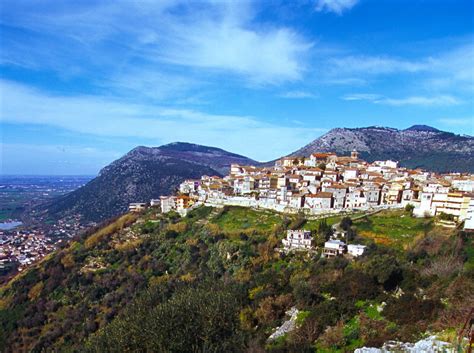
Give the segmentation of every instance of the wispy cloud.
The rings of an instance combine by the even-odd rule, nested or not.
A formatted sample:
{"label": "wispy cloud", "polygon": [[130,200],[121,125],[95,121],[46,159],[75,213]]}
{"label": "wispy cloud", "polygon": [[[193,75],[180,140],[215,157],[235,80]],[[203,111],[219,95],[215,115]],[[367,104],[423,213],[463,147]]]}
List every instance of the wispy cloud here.
{"label": "wispy cloud", "polygon": [[343,100],[352,101],[368,101],[373,103],[378,104],[393,106],[422,106],[426,107],[447,106],[452,106],[461,104],[463,102],[461,100],[455,97],[449,95],[429,96],[431,97],[423,96],[411,96],[399,98],[393,98],[384,96],[379,94],[367,93],[357,93],[355,94],[348,94],[342,97]]}
{"label": "wispy cloud", "polygon": [[333,12],[339,15],[355,6],[359,1],[360,0],[317,0],[316,3],[316,10],[319,11]]}
{"label": "wispy cloud", "polygon": [[438,119],[438,122],[448,125],[453,126],[466,126],[471,127],[472,130],[474,127],[474,117],[469,117],[467,118],[444,118]]}
{"label": "wispy cloud", "polygon": [[438,119],[437,121],[445,126],[449,129],[458,128],[458,129],[462,129],[462,133],[467,135],[474,136],[474,116],[470,116],[472,117],[459,118],[455,117]]}
{"label": "wispy cloud", "polygon": [[326,63],[323,63],[327,82],[344,83],[351,85],[358,82],[365,83],[386,77],[403,77],[417,85],[421,89],[428,91],[457,91],[461,93],[474,93],[474,68],[472,64],[474,60],[474,44],[468,43],[449,50],[439,52],[435,55],[409,59],[385,55],[374,56],[360,55],[347,55],[328,58]]}
{"label": "wispy cloud", "polygon": [[294,99],[314,99],[319,97],[319,95],[311,92],[306,91],[302,91],[296,90],[298,91],[291,91],[285,92],[280,94],[279,97],[283,98]]}
{"label": "wispy cloud", "polygon": [[427,78],[425,83],[428,89],[448,90],[447,89],[460,91],[469,93],[470,95],[474,94],[474,67],[472,64],[474,61],[474,45],[471,38],[470,43],[458,47],[450,51],[443,53],[435,60],[430,68],[430,76]]}
{"label": "wispy cloud", "polygon": [[384,97],[378,94],[366,93],[356,93],[354,94],[348,94],[342,97],[343,100],[352,101],[366,100],[371,101],[375,101]]}
{"label": "wispy cloud", "polygon": [[432,59],[429,59],[421,61],[413,61],[381,56],[348,56],[340,58],[335,58],[330,60],[330,65],[332,66],[332,70],[341,74],[345,73],[356,74],[373,75],[390,74],[403,72],[414,73],[427,70],[432,64]]}
{"label": "wispy cloud", "polygon": [[[103,96],[81,96],[69,97],[47,94],[32,88],[7,81],[0,81],[0,91],[2,99],[1,119],[6,122],[21,124],[38,124],[56,127],[79,133],[101,136],[126,137],[153,139],[159,144],[175,141],[187,141],[206,145],[210,144],[261,160],[269,160],[288,153],[320,135],[325,129],[277,125],[264,122],[253,116],[244,116],[211,114],[189,109],[179,109],[156,105],[138,104]],[[246,143],[242,144],[243,135]]]}
{"label": "wispy cloud", "polygon": [[201,89],[208,85],[205,81],[198,78],[171,73],[161,72],[152,66],[143,66],[129,69],[124,69],[119,72],[115,73],[104,79],[97,80],[96,85],[110,91],[111,89],[116,95],[123,96],[139,96],[152,98],[158,100],[163,100],[171,98],[175,100],[189,100],[191,95],[196,95],[197,88]]}
{"label": "wispy cloud", "polygon": [[[206,74],[230,73],[248,80],[253,84],[279,84],[283,82],[299,80],[306,67],[305,58],[312,46],[311,42],[293,30],[282,25],[268,26],[258,26],[253,23],[253,4],[247,3],[237,6],[233,2],[205,1],[196,6],[185,1],[164,1],[159,3],[140,1],[122,1],[119,6],[103,4],[76,4],[69,6],[56,6],[56,2],[44,1],[42,8],[19,1],[19,5],[6,6],[1,20],[4,24],[28,31],[34,34],[41,33],[42,45],[27,37],[25,44],[14,41],[5,43],[4,54],[1,59],[3,63],[46,67],[63,72],[101,69],[108,74],[113,74],[124,66],[145,65],[159,67],[161,73],[169,68],[166,64],[183,68],[207,70]],[[24,60],[31,57],[35,60]]]}
{"label": "wispy cloud", "polygon": [[239,23],[218,22],[204,23],[189,29],[187,33],[180,33],[182,38],[167,49],[162,57],[165,61],[175,64],[228,71],[240,74],[258,83],[278,83],[289,81],[299,80],[305,67],[302,59],[312,45],[292,30],[286,28],[272,29],[264,31],[251,31]]}
{"label": "wispy cloud", "polygon": [[458,105],[462,103],[462,101],[455,97],[448,95],[442,95],[440,96],[429,97],[421,96],[413,96],[401,98],[385,98],[375,101],[375,103],[388,105],[395,106],[407,106],[411,105],[416,106],[451,106]]}

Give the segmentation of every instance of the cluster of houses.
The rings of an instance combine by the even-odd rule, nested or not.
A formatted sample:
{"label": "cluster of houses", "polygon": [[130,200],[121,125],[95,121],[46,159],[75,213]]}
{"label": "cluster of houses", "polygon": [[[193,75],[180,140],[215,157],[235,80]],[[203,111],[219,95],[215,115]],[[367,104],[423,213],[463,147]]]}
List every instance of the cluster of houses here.
{"label": "cluster of houses", "polygon": [[[361,256],[365,252],[366,246],[358,244],[346,244],[343,240],[337,239],[339,235],[335,234],[333,237],[324,243],[324,247],[322,251],[322,256],[327,258],[339,256],[347,255],[353,258]],[[310,251],[314,250],[313,241],[311,231],[307,230],[288,230],[286,238],[282,240],[283,246],[283,251],[287,252],[298,251]]]}
{"label": "cluster of houses", "polygon": [[12,229],[6,230],[0,230],[0,275],[4,275],[16,270],[20,272],[44,257],[56,249],[61,244],[87,228],[87,225],[80,223],[80,217],[76,216],[72,216],[58,221],[53,224],[46,224],[39,227],[36,225],[31,226],[25,225]]}
{"label": "cluster of houses", "polygon": [[179,187],[179,194],[171,196],[163,196],[159,199],[150,201],[152,205],[160,205],[163,213],[173,210],[185,215],[189,209],[202,204],[217,207],[228,205],[270,209],[281,212],[294,213],[303,212],[309,215],[317,215],[346,211],[404,207],[409,204],[414,206],[414,215],[421,217],[447,214],[455,222],[465,221],[466,229],[474,229],[474,175],[457,173],[440,174],[419,170],[413,170],[401,167],[396,161],[388,160],[369,163],[359,158],[358,151],[353,151],[350,156],[338,156],[333,153],[314,153],[307,157],[286,157],[277,161],[273,167],[244,166],[232,164],[229,175],[222,178],[217,176],[204,176],[197,180],[185,180]]}
{"label": "cluster of houses", "polygon": [[43,257],[56,248],[51,238],[45,236],[43,232],[34,230],[36,231],[24,231],[6,232],[0,231],[0,270],[3,270],[13,264],[17,264],[19,272],[25,268]]}

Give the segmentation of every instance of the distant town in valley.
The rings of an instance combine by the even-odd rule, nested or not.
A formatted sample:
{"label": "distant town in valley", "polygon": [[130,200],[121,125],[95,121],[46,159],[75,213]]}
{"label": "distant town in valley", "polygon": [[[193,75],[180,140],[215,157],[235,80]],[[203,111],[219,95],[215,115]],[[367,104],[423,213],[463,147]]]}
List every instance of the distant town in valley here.
{"label": "distant town in valley", "polygon": [[61,244],[70,239],[80,231],[87,228],[87,224],[81,224],[79,217],[73,216],[58,220],[47,219],[36,213],[35,207],[44,203],[71,192],[83,185],[93,177],[89,176],[1,176],[0,183],[0,282],[9,278],[9,276],[17,272],[21,272],[26,268],[54,250]]}

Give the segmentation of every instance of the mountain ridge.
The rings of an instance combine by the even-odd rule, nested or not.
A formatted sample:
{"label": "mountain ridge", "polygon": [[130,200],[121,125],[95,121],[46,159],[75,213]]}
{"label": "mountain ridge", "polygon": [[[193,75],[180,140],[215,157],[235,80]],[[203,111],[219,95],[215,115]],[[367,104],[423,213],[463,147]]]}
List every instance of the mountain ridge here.
{"label": "mountain ridge", "polygon": [[456,134],[439,130],[425,125],[414,125],[404,130],[386,127],[373,126],[358,128],[335,128],[289,155],[293,156],[308,155],[315,152],[333,152],[345,155],[356,149],[360,154],[361,158],[371,162],[378,159],[396,159],[404,166],[411,168],[420,168],[438,172],[449,172],[453,171],[466,172],[474,172],[474,137]]}
{"label": "mountain ridge", "polygon": [[185,179],[194,179],[199,178],[203,175],[215,175],[222,176],[227,173],[231,163],[244,164],[256,164],[259,163],[243,156],[213,147],[179,142],[158,147],[151,147],[139,146],[133,149],[101,170],[98,176],[82,187],[68,194],[41,206],[41,213],[53,218],[61,218],[68,216],[81,215],[83,221],[90,221],[97,222],[117,215],[126,211],[130,202],[148,202],[150,199],[175,192],[175,188]]}
{"label": "mountain ridge", "polygon": [[[126,211],[130,202],[147,202],[153,198],[173,193],[183,180],[199,178],[203,175],[213,175],[222,176],[227,174],[231,164],[266,166],[274,162],[261,163],[246,157],[219,148],[181,142],[175,142],[157,147],[137,146],[126,154],[102,169],[97,177],[81,188],[71,193],[42,206],[42,211],[53,218],[60,218],[67,216],[81,215],[85,221],[100,221],[117,215]],[[315,152],[334,152],[340,155],[347,155],[354,149],[358,151],[361,158],[368,161],[392,159],[399,161],[401,165],[412,169],[419,168],[439,172],[474,172],[474,137],[457,135],[453,133],[441,131],[426,125],[414,125],[406,129],[398,129],[389,127],[375,126],[356,128],[335,128],[289,155],[294,156],[308,155]]]}

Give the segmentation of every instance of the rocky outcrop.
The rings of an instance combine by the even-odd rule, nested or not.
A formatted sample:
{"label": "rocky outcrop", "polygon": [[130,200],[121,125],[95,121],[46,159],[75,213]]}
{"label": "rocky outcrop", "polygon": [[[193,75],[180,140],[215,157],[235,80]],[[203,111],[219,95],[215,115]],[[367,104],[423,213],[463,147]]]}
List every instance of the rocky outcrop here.
{"label": "rocky outcrop", "polygon": [[288,317],[289,315],[289,319],[283,322],[284,323],[280,326],[269,336],[268,341],[273,341],[282,336],[292,331],[296,328],[296,322],[299,312],[299,310],[295,307],[293,307],[285,313]]}
{"label": "rocky outcrop", "polygon": [[411,353],[430,353],[453,352],[454,350],[453,346],[450,343],[441,341],[436,339],[436,336],[431,336],[424,339],[420,340],[415,343],[406,343],[394,341],[389,341],[385,343],[381,348],[368,348],[366,347],[355,349],[354,353],[398,353],[402,352]]}
{"label": "rocky outcrop", "polygon": [[363,128],[337,128],[332,130],[300,149],[290,154],[292,156],[307,156],[315,152],[335,152],[343,155],[348,154],[354,149],[360,152],[361,158],[370,162],[380,159],[392,159],[400,161],[401,165],[411,168],[422,168],[434,171],[443,172],[457,171],[462,172],[474,172],[474,137],[457,135],[452,133],[441,131],[425,125],[415,125],[407,129],[401,130],[391,128],[375,126]]}

